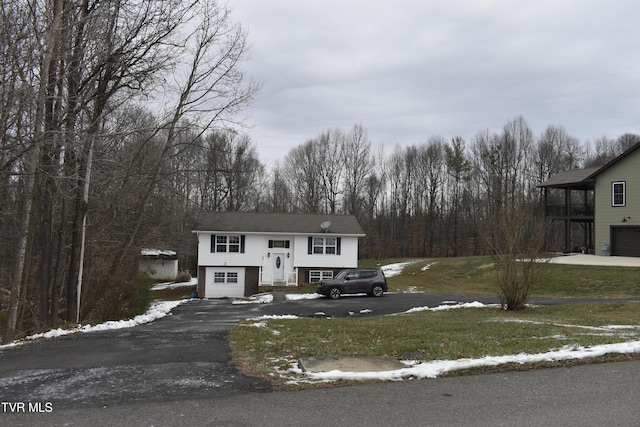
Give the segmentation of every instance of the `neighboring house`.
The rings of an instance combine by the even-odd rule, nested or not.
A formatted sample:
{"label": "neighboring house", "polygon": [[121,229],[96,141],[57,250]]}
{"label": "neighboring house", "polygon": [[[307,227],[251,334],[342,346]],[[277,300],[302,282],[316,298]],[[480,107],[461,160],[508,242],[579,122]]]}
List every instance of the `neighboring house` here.
{"label": "neighboring house", "polygon": [[[637,144],[602,167],[572,171],[554,176],[541,185],[545,190],[546,213],[552,220],[561,221],[565,223],[565,250],[570,251],[577,250],[576,242],[581,242],[579,248],[590,248],[594,254],[625,256],[640,256],[640,144]],[[559,197],[550,195],[555,190],[561,190],[563,195]],[[581,229],[584,233],[581,239],[575,237],[576,231]]]}
{"label": "neighboring house", "polygon": [[365,236],[355,216],[338,215],[212,212],[199,214],[193,231],[198,236],[198,296],[208,298],[247,296],[258,292],[258,286],[297,286],[304,283],[316,282],[322,278],[331,277],[341,269],[357,267],[358,255],[358,238]]}
{"label": "neighboring house", "polygon": [[563,238],[563,250],[567,252],[575,252],[579,251],[592,252],[594,247],[593,237],[594,231],[595,181],[589,177],[600,168],[590,168],[588,169],[580,169],[556,174],[540,185],[544,190],[545,215],[551,219],[554,225],[560,225]]}
{"label": "neighboring house", "polygon": [[139,271],[146,273],[151,277],[158,280],[165,280],[170,281],[175,279],[178,273],[178,260],[176,252],[172,250],[148,249],[141,249],[141,258],[139,262]]}

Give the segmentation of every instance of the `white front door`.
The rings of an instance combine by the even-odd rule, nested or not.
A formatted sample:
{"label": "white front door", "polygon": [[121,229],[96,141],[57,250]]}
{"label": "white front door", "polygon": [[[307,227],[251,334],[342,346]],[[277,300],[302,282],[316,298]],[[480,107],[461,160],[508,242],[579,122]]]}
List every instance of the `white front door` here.
{"label": "white front door", "polygon": [[273,278],[274,282],[284,282],[284,253],[272,253],[273,261]]}

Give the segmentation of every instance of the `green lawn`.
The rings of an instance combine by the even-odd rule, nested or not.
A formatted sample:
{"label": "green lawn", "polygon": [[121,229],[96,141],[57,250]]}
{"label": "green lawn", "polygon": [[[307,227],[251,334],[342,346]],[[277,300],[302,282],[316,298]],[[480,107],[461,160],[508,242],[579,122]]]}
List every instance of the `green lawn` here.
{"label": "green lawn", "polygon": [[[507,312],[495,307],[455,309],[444,311],[428,311],[392,316],[334,319],[265,319],[256,326],[254,321],[247,321],[232,330],[230,338],[234,363],[247,373],[271,378],[276,386],[287,387],[292,374],[288,370],[299,357],[387,356],[395,358],[431,361],[544,352],[569,346],[589,346],[640,340],[640,303],[602,302],[598,303],[529,308],[520,312]],[[490,256],[416,261],[407,266],[401,275],[389,278],[390,292],[433,292],[496,295],[496,273]],[[546,265],[545,270],[531,296],[566,297],[640,297],[640,268]],[[382,261],[362,261],[361,266],[370,267],[406,261],[395,259]],[[627,325],[627,328],[606,328],[610,325]],[[319,386],[296,383],[295,387]]]}
{"label": "green lawn", "polygon": [[[400,292],[414,291],[489,295],[496,295],[497,291],[495,264],[490,256],[471,257],[417,260],[405,268],[402,275],[388,278],[391,291]],[[632,297],[640,297],[640,268],[544,264],[539,279],[533,288],[530,297],[591,297],[595,298]],[[385,261],[361,261],[362,266],[369,267],[384,265],[392,262],[415,261],[406,259]]]}

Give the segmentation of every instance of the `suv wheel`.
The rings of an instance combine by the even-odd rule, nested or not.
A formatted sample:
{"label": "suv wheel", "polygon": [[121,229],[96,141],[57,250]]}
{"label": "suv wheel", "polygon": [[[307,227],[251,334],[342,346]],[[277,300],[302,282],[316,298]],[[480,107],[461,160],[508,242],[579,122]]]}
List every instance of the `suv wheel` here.
{"label": "suv wheel", "polygon": [[340,298],[341,292],[339,288],[338,287],[334,287],[330,289],[328,295],[331,299],[336,299]]}
{"label": "suv wheel", "polygon": [[374,285],[371,291],[370,295],[374,296],[375,297],[380,297],[383,295],[384,291],[381,285]]}

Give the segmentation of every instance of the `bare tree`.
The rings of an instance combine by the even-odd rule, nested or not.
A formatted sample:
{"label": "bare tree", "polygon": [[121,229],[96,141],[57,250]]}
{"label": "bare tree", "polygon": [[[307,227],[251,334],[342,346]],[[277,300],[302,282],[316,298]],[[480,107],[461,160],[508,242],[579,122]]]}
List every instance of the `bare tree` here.
{"label": "bare tree", "polygon": [[619,146],[619,154],[623,153],[640,142],[640,135],[631,133],[626,133],[617,138]]}
{"label": "bare tree", "polygon": [[321,180],[322,190],[323,194],[324,212],[335,214],[338,210],[339,198],[341,194],[341,188],[344,168],[344,155],[343,150],[345,137],[339,129],[323,132],[316,140],[318,157],[316,167],[317,173]]}
{"label": "bare tree", "polygon": [[271,168],[271,176],[269,182],[269,189],[266,195],[266,199],[264,207],[262,209],[268,212],[277,213],[284,213],[291,212],[293,201],[291,192],[285,177],[285,173],[279,163],[275,163],[277,164]]}
{"label": "bare tree", "polygon": [[595,139],[592,145],[587,147],[587,154],[585,162],[585,167],[597,167],[602,166],[620,154],[619,150],[619,146],[616,141],[605,136],[603,136]]}
{"label": "bare tree", "polygon": [[354,126],[350,132],[345,136],[342,154],[344,161],[345,176],[344,181],[345,212],[359,216],[362,212],[363,201],[365,197],[365,185],[369,176],[372,172],[373,162],[371,151],[371,145],[367,131],[361,124]]}
{"label": "bare tree", "polygon": [[[140,182],[137,199],[130,208],[140,212],[128,225],[130,232],[115,251],[111,270],[116,269],[137,240],[146,209],[166,170],[188,138],[196,139],[220,123],[226,128],[230,122],[240,121],[237,114],[252,101],[259,85],[245,81],[240,65],[247,57],[246,33],[231,18],[229,10],[212,0],[190,2],[139,0],[120,0],[113,2],[82,0],[64,2],[55,0],[50,3],[10,2],[23,7],[24,20],[34,27],[28,30],[9,25],[10,20],[16,22],[13,9],[3,7],[2,38],[24,40],[31,48],[16,56],[7,75],[28,76],[34,80],[22,85],[22,93],[33,92],[21,116],[24,133],[22,149],[11,150],[11,167],[22,165],[21,176],[28,177],[22,184],[26,202],[22,209],[25,220],[15,235],[18,243],[9,318],[5,340],[10,340],[15,333],[18,305],[24,300],[36,314],[34,326],[56,323],[59,312],[65,310],[69,321],[78,320],[79,287],[92,260],[86,263],[85,250],[92,203],[103,203],[99,191],[105,188],[93,180],[92,173],[111,140],[107,134],[109,117],[128,100],[144,101],[153,106],[172,106],[145,137],[157,148],[146,164],[148,180]],[[0,123],[10,123],[11,100],[3,94]],[[0,150],[0,168],[9,165],[2,149],[8,146],[3,141]],[[158,102],[150,96],[161,92],[165,98]],[[159,81],[162,87],[156,92],[152,87]],[[67,306],[57,307],[61,296]],[[33,276],[26,281],[23,271]],[[2,198],[7,187],[2,185]]]}
{"label": "bare tree", "polygon": [[577,139],[569,135],[564,127],[557,125],[555,126],[548,126],[538,139],[535,164],[537,177],[536,182],[540,184],[555,174],[573,169],[579,165],[580,151],[579,143]]}
{"label": "bare tree", "polygon": [[255,147],[247,135],[241,135],[233,130],[212,132],[204,138],[204,149],[200,151],[201,165],[198,166],[198,159],[193,159],[198,168],[199,179],[201,183],[199,196],[201,209],[217,211],[237,211],[250,209],[256,206],[260,189],[258,184],[263,178],[264,168],[258,159]]}
{"label": "bare tree", "polygon": [[507,310],[524,310],[531,290],[542,276],[543,269],[546,265],[543,255],[546,236],[549,226],[545,219],[537,217],[533,214],[533,206],[523,205],[502,210],[499,220],[499,227],[500,233],[490,236],[490,244],[493,249],[498,277],[498,286],[503,307]]}
{"label": "bare tree", "polygon": [[416,222],[418,226],[414,231],[420,241],[420,256],[433,255],[435,241],[442,227],[441,215],[442,211],[441,200],[441,194],[445,189],[446,172],[444,167],[445,163],[445,154],[446,140],[440,136],[432,136],[423,144],[417,146],[417,158],[412,190],[414,194],[413,198],[414,207],[413,212],[417,218]]}
{"label": "bare tree", "polygon": [[324,189],[321,175],[318,171],[322,157],[321,150],[321,145],[315,140],[309,140],[303,144],[293,149],[289,152],[285,158],[284,169],[286,178],[293,197],[294,209],[299,212],[312,213],[321,213],[324,193]]}
{"label": "bare tree", "polygon": [[450,146],[445,146],[446,158],[446,164],[449,181],[449,216],[451,217],[449,230],[452,234],[450,237],[450,245],[453,249],[453,256],[458,256],[459,250],[459,234],[460,210],[462,194],[465,184],[469,181],[470,165],[465,152],[465,141],[460,137],[454,137]]}

